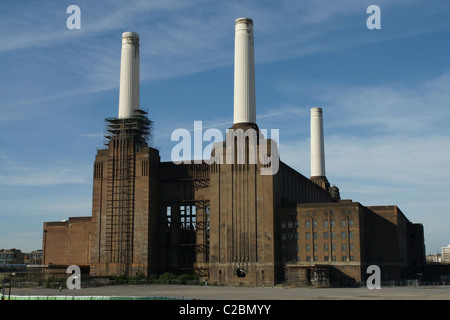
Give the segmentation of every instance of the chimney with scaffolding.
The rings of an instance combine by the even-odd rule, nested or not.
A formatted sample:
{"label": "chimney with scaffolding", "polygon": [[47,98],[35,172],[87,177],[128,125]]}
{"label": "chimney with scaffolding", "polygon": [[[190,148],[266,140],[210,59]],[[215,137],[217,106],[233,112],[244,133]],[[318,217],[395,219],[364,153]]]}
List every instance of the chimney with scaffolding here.
{"label": "chimney with scaffolding", "polygon": [[153,122],[149,120],[147,112],[141,109],[139,105],[139,34],[132,32],[123,32],[122,37],[122,48],[120,78],[119,109],[118,118],[106,118],[105,125],[104,143],[108,149],[98,150],[94,167],[93,223],[91,245],[91,273],[99,275],[113,274],[120,275],[134,275],[141,272],[147,274],[150,268],[150,256],[155,254],[156,244],[149,235],[155,231],[156,222],[157,200],[155,194],[157,179],[157,166],[159,162],[159,152],[152,147],[152,138]]}

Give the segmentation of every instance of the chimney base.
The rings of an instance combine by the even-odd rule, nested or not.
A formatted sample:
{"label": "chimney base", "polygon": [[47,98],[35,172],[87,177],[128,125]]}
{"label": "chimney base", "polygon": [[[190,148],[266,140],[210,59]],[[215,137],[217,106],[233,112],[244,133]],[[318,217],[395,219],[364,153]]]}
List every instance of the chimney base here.
{"label": "chimney base", "polygon": [[235,129],[233,130],[241,129],[245,131],[250,128],[255,130],[257,131],[259,130],[257,125],[256,123],[248,122],[242,122],[238,123],[234,123],[230,129]]}
{"label": "chimney base", "polygon": [[321,187],[325,190],[329,191],[330,187],[330,184],[325,176],[313,176],[309,178],[311,179],[310,180]]}

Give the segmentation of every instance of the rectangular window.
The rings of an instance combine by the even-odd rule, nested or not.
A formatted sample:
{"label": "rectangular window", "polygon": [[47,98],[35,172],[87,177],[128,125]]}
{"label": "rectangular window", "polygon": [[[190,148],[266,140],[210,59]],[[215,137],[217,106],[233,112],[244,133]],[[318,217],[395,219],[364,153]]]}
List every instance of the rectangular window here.
{"label": "rectangular window", "polygon": [[324,220],[323,223],[323,227],[328,227],[328,220]]}
{"label": "rectangular window", "polygon": [[324,244],[324,251],[328,251],[329,249],[329,245],[328,244]]}
{"label": "rectangular window", "polygon": [[342,262],[347,261],[347,256],[342,256],[342,261],[344,261]]}
{"label": "rectangular window", "polygon": [[346,249],[346,244],[342,244],[341,247],[342,251],[346,251],[347,247]]}
{"label": "rectangular window", "polygon": [[142,176],[148,176],[149,172],[149,167],[148,160],[143,160],[141,163],[141,170]]}
{"label": "rectangular window", "polygon": [[335,251],[336,249],[336,245],[334,244],[332,244],[332,251]]}
{"label": "rectangular window", "polygon": [[324,256],[324,261],[329,261],[329,256]]}
{"label": "rectangular window", "polygon": [[281,221],[281,228],[286,228],[286,221]]}
{"label": "rectangular window", "polygon": [[293,226],[293,222],[292,221],[288,221],[288,228],[292,228]]}
{"label": "rectangular window", "polygon": [[313,227],[317,227],[317,221],[315,220],[313,220]]}
{"label": "rectangular window", "polygon": [[306,250],[308,253],[311,249],[311,245],[310,244],[306,244]]}
{"label": "rectangular window", "polygon": [[286,233],[281,233],[281,238],[282,240],[286,240]]}
{"label": "rectangular window", "polygon": [[318,232],[313,232],[313,236],[315,240],[316,239],[318,238],[317,233]]}
{"label": "rectangular window", "polygon": [[311,256],[306,256],[306,261],[310,262],[311,260]]}
{"label": "rectangular window", "polygon": [[335,232],[331,232],[331,239],[335,239]]}
{"label": "rectangular window", "polygon": [[305,237],[307,240],[311,238],[310,232],[306,232],[305,235]]}
{"label": "rectangular window", "polygon": [[193,206],[190,205],[186,206],[180,206],[179,208],[180,212],[180,216],[181,228],[184,229],[191,229],[195,230],[196,228],[196,206]]}
{"label": "rectangular window", "polygon": [[353,243],[350,243],[349,246],[350,251],[353,251],[354,247]]}
{"label": "rectangular window", "polygon": [[353,221],[354,220],[350,219],[349,218],[348,223],[349,226],[353,226]]}
{"label": "rectangular window", "polygon": [[328,232],[323,232],[323,239],[328,239]]}
{"label": "rectangular window", "polygon": [[335,222],[336,221],[332,220],[331,219],[330,224],[333,228],[335,226]]}
{"label": "rectangular window", "polygon": [[353,237],[353,231],[350,231],[349,234],[349,239],[352,239]]}
{"label": "rectangular window", "polygon": [[346,232],[341,232],[341,239],[346,239]]}
{"label": "rectangular window", "polygon": [[345,227],[346,225],[346,221],[345,220],[341,220],[341,227]]}
{"label": "rectangular window", "polygon": [[310,228],[311,224],[310,225],[310,220],[306,220],[305,222],[305,226],[306,228]]}

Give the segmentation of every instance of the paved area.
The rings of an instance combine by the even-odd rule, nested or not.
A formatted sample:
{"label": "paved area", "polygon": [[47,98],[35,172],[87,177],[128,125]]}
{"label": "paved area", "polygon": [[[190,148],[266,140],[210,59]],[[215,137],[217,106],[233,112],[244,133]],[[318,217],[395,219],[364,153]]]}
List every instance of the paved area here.
{"label": "paved area", "polygon": [[68,296],[156,296],[206,300],[450,300],[450,286],[414,287],[387,287],[371,290],[365,287],[357,288],[297,288],[275,287],[234,287],[175,285],[130,285],[126,286],[110,286],[69,290],[64,288],[60,293],[59,289],[33,288],[13,288],[11,295]]}

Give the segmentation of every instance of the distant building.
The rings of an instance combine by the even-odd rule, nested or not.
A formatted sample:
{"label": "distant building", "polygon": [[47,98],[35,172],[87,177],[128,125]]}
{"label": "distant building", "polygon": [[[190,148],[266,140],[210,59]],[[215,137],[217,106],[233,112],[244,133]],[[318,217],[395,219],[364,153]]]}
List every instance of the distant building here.
{"label": "distant building", "polygon": [[23,252],[19,249],[0,249],[0,265],[3,264],[42,264],[42,250],[40,249],[33,251],[29,253]]}
{"label": "distant building", "polygon": [[0,249],[0,264],[23,264],[25,255],[23,254],[21,250],[12,248],[13,249]]}
{"label": "distant building", "polygon": [[428,263],[441,263],[442,261],[442,257],[441,253],[437,253],[435,254],[428,254],[426,257],[427,264]]}
{"label": "distant building", "polygon": [[442,263],[450,263],[450,245],[446,246],[448,247],[442,247]]}
{"label": "distant building", "polygon": [[43,254],[42,250],[38,249],[39,250],[32,251],[29,253],[25,253],[25,264],[36,265],[40,265],[42,262],[42,254]]}

